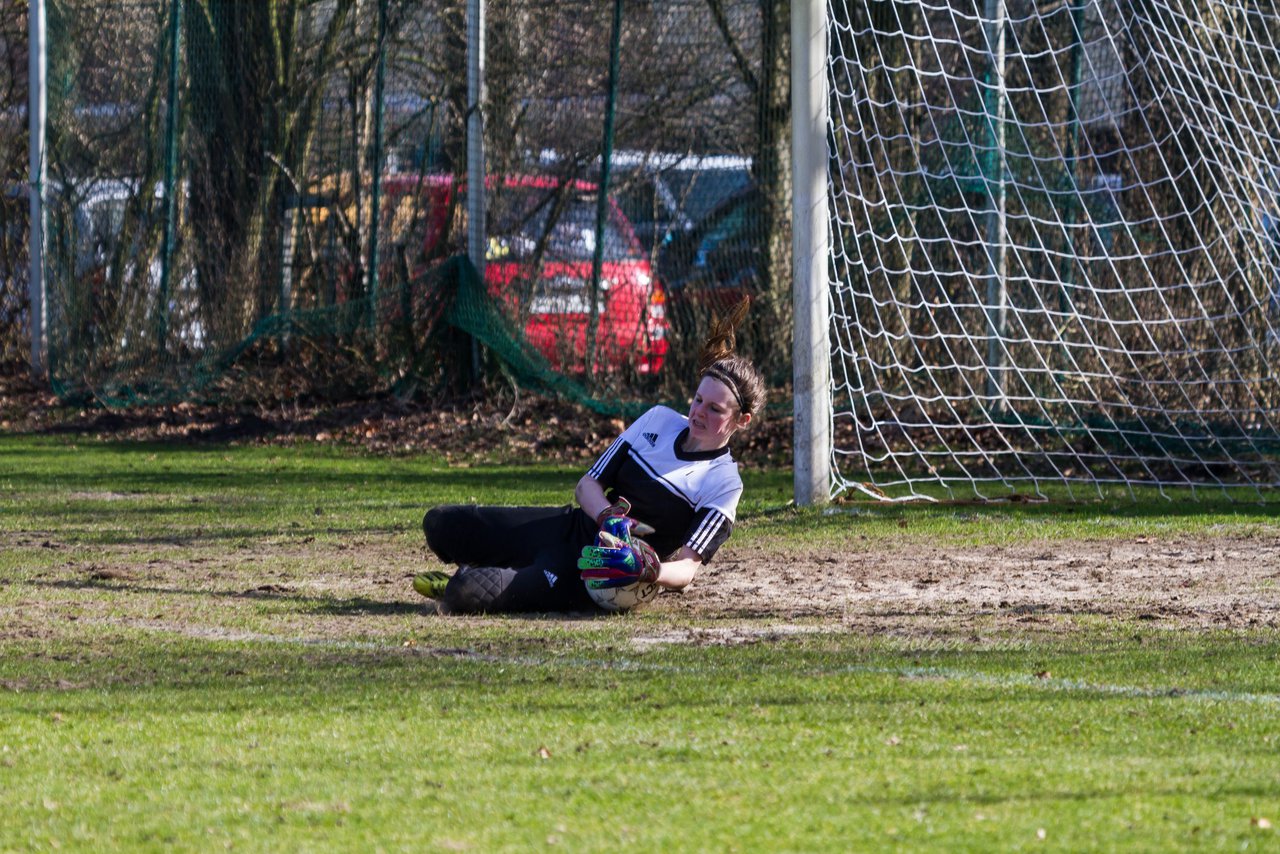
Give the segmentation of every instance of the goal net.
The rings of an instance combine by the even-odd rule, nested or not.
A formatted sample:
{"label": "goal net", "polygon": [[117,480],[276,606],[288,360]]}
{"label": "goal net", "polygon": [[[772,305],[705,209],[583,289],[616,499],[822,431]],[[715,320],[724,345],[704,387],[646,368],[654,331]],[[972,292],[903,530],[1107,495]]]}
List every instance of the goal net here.
{"label": "goal net", "polygon": [[829,0],[830,52],[833,403],[837,491],[858,490],[889,497],[1039,495],[1049,483],[1090,494],[1114,485],[1261,491],[1280,484],[1279,387],[1271,369],[1280,333],[1280,16],[1273,5],[1233,0],[972,0]]}

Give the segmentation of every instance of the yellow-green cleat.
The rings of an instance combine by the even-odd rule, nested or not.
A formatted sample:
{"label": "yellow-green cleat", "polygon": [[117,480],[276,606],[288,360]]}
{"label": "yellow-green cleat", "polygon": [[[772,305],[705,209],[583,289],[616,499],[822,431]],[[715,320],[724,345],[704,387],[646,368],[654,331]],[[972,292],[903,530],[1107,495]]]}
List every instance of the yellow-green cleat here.
{"label": "yellow-green cleat", "polygon": [[442,571],[434,570],[415,575],[413,582],[413,587],[416,592],[425,597],[435,599],[441,598],[451,577],[448,573]]}

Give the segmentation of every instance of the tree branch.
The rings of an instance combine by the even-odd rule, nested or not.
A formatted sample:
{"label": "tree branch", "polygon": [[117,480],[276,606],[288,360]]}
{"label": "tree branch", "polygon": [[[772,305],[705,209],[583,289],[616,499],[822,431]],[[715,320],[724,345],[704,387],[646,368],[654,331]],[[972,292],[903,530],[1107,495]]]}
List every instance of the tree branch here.
{"label": "tree branch", "polygon": [[742,50],[730,29],[722,0],[707,0],[709,10],[722,37],[742,77],[745,84],[754,96],[758,91],[759,82],[752,70],[750,62]]}

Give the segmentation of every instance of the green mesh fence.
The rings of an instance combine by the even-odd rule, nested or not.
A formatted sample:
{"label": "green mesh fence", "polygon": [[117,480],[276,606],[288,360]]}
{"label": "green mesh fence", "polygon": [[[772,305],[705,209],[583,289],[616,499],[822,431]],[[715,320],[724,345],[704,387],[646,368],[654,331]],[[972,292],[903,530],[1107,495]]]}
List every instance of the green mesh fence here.
{"label": "green mesh fence", "polygon": [[[465,2],[156,0],[141,2],[48,0],[48,362],[53,389],[67,397],[91,397],[113,405],[173,399],[311,395],[336,398],[378,390],[466,392],[483,375],[499,372],[605,411],[623,411],[645,399],[682,397],[711,314],[748,294],[757,302],[741,345],[779,380],[789,373],[788,51],[786,4],[689,0],[654,4],[536,0],[486,2],[484,130],[487,249],[483,273],[467,262],[467,8]],[[25,219],[12,219],[6,206],[0,340],[19,342],[25,314]],[[13,69],[4,89],[4,139],[8,196],[25,215],[25,83]],[[25,75],[25,15],[8,13],[4,59],[19,58]]]}

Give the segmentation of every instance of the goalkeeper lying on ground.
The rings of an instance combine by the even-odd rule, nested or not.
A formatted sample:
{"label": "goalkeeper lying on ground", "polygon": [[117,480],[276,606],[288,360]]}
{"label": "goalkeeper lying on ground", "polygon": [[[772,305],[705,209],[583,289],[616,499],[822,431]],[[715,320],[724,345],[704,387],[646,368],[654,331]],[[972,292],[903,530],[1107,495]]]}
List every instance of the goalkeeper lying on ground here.
{"label": "goalkeeper lying on ground", "polygon": [[644,581],[675,589],[684,588],[730,535],[743,485],[727,446],[731,436],[757,416],[764,403],[764,383],[751,362],[733,353],[735,332],[749,307],[745,299],[726,321],[716,322],[702,349],[700,379],[687,416],[657,405],[631,424],[583,476],[575,488],[576,507],[496,507],[453,505],[431,509],[422,521],[428,546],[442,561],[459,566],[452,575],[437,571],[417,575],[413,588],[422,595],[440,600],[447,610],[459,613],[588,610],[596,608],[582,581],[621,585]]}

